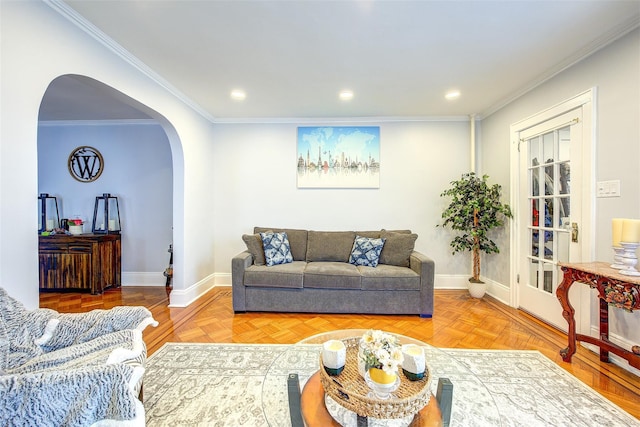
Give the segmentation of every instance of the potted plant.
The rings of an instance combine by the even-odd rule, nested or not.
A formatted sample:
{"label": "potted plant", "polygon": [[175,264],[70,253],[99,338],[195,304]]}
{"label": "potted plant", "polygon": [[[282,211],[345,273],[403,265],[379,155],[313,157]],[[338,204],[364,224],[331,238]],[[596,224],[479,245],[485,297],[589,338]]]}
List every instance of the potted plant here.
{"label": "potted plant", "polygon": [[[443,223],[441,225],[462,233],[454,238],[449,245],[453,248],[453,254],[464,251],[471,251],[473,256],[473,273],[470,279],[470,293],[475,297],[482,297],[486,288],[485,284],[480,279],[480,252],[491,253],[499,253],[499,249],[495,242],[488,237],[489,230],[503,226],[506,218],[512,218],[512,213],[509,205],[501,202],[501,186],[497,184],[491,185],[487,184],[488,176],[484,175],[480,178],[473,172],[462,175],[461,179],[451,182],[451,187],[441,193],[441,197],[450,197],[451,201],[442,214]],[[473,286],[478,283],[482,286]]]}
{"label": "potted plant", "polygon": [[403,358],[402,348],[397,337],[391,334],[378,330],[368,330],[361,338],[359,345],[359,361],[363,366],[365,382],[371,387],[375,395],[380,399],[385,400],[389,398],[391,392],[395,391],[399,383],[398,378],[399,367],[402,366]]}

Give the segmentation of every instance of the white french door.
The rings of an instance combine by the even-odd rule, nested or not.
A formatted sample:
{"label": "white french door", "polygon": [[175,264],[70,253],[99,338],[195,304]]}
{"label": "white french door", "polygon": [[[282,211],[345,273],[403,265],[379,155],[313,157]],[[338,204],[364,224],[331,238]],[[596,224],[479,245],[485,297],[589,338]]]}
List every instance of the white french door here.
{"label": "white french door", "polygon": [[[585,171],[589,173],[589,166],[582,163],[589,159],[590,135],[584,135],[590,131],[584,129],[584,107],[580,105],[556,114],[547,119],[543,116],[514,131],[518,143],[517,236],[517,276],[517,305],[548,323],[563,330],[567,331],[567,323],[562,314],[562,309],[556,295],[556,288],[563,279],[559,263],[589,260],[589,243],[590,216],[588,207],[590,202],[589,177],[585,177]],[[581,300],[588,306],[588,291],[586,295],[574,295],[570,302],[576,311],[576,318],[581,319]],[[585,324],[585,318],[578,323]],[[590,123],[590,110],[587,114]],[[585,140],[587,152],[585,157]],[[588,326],[588,309],[586,322]]]}

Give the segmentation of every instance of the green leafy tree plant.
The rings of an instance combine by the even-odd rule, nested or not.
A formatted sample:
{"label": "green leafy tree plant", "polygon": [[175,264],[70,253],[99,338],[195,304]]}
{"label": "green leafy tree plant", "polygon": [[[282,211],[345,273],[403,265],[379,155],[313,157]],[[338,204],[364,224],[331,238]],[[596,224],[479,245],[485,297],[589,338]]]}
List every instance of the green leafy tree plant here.
{"label": "green leafy tree plant", "polygon": [[509,205],[501,202],[501,186],[497,184],[491,185],[487,184],[488,176],[484,174],[481,179],[474,172],[461,175],[461,179],[449,182],[452,187],[441,193],[441,197],[450,197],[451,201],[442,214],[443,223],[440,225],[462,233],[454,238],[449,245],[453,248],[453,254],[465,251],[471,251],[473,255],[473,275],[470,281],[480,282],[480,251],[487,253],[499,253],[499,249],[495,242],[488,237],[489,230],[503,226],[507,218],[512,218],[512,213]]}

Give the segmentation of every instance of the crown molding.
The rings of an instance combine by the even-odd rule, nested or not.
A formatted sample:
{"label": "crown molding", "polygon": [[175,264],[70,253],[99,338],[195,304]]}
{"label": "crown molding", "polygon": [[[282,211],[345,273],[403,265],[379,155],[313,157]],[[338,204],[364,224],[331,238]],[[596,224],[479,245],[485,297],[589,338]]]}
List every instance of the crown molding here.
{"label": "crown molding", "polygon": [[123,60],[130,65],[170,93],[207,120],[211,122],[215,121],[214,117],[212,116],[199,105],[193,101],[136,57],[69,6],[61,0],[43,0],[49,7],[86,33]]}
{"label": "crown molding", "polygon": [[159,122],[154,119],[118,119],[96,120],[88,120],[75,119],[71,120],[46,120],[38,121],[38,127],[57,127],[80,126],[106,126],[145,125],[155,125],[159,126]]}
{"label": "crown molding", "polygon": [[377,124],[382,123],[407,122],[468,122],[470,116],[462,116],[397,116],[351,117],[326,117],[322,118],[300,117],[278,118],[216,118],[213,124],[316,124],[329,124],[334,125],[338,123],[350,124],[369,123]]}
{"label": "crown molding", "polygon": [[632,17],[582,49],[569,57],[552,69],[545,73],[539,76],[528,84],[509,96],[491,106],[481,114],[483,119],[498,111],[557,75],[580,62],[590,56],[636,29],[640,26],[640,17]]}

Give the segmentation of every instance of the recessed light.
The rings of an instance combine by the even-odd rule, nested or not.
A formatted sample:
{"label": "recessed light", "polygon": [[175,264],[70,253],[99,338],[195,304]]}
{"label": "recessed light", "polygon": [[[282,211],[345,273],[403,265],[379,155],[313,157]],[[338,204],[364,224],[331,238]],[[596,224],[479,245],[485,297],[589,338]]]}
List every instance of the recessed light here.
{"label": "recessed light", "polygon": [[243,90],[237,89],[233,90],[232,90],[230,94],[230,97],[235,100],[243,100],[246,98],[246,94]]}
{"label": "recessed light", "polygon": [[346,101],[350,100],[354,97],[354,93],[352,91],[348,90],[344,90],[339,93],[339,98],[344,101]]}
{"label": "recessed light", "polygon": [[445,98],[448,100],[454,100],[460,97],[461,94],[460,91],[456,90],[451,90],[453,91],[450,91],[445,94]]}

